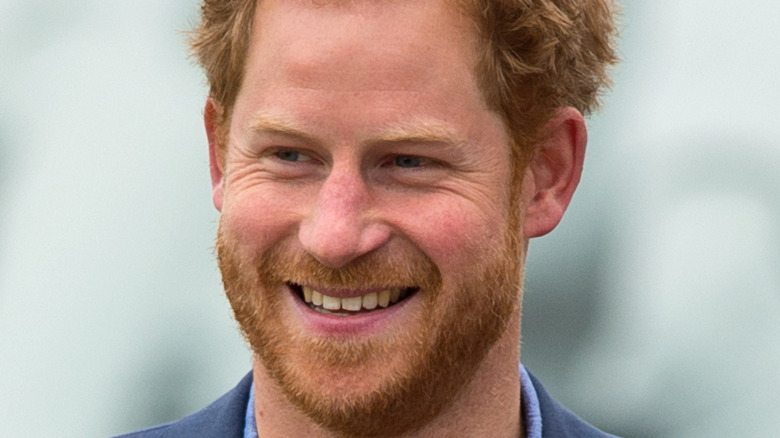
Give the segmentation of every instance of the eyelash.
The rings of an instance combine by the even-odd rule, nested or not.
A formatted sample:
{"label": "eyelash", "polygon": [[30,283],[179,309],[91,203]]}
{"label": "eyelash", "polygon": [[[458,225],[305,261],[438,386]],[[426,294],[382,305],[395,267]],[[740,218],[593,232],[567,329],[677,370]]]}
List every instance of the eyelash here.
{"label": "eyelash", "polygon": [[437,167],[441,167],[442,163],[434,159],[422,156],[412,155],[400,154],[391,156],[385,163],[384,166],[392,167],[396,167],[400,169],[411,170],[421,170],[425,168]]}
{"label": "eyelash", "polygon": [[426,159],[418,157],[409,155],[398,155],[393,158],[392,163],[396,166],[400,168],[418,168],[426,164]]}
{"label": "eyelash", "polygon": [[[408,172],[414,172],[444,167],[442,163],[432,158],[410,154],[396,154],[388,157],[380,167],[393,168]],[[294,148],[285,148],[279,147],[269,151],[268,156],[269,156],[285,165],[294,165],[315,164],[319,163],[317,156],[313,152],[306,150],[301,150]]]}
{"label": "eyelash", "polygon": [[[283,161],[290,162],[305,162],[313,160],[310,155],[300,151],[292,149],[280,149],[273,152],[273,155],[277,158]],[[295,159],[288,159],[291,155],[295,155]],[[304,159],[299,161],[300,156],[307,157]]]}

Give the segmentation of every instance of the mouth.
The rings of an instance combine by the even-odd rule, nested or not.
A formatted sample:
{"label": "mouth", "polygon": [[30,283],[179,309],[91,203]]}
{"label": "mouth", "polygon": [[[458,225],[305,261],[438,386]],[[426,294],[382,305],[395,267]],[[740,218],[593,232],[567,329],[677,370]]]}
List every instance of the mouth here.
{"label": "mouth", "polygon": [[341,316],[350,316],[383,310],[398,304],[414,295],[420,289],[416,287],[390,288],[379,290],[373,290],[361,295],[346,297],[338,297],[324,293],[312,288],[292,283],[287,284],[303,302],[311,309],[322,314]]}

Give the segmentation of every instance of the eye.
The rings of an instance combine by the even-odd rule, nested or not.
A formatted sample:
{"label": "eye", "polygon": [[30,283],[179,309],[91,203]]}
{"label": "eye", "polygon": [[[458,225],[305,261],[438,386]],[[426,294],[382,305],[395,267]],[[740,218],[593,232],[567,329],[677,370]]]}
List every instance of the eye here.
{"label": "eye", "polygon": [[298,162],[311,161],[312,158],[308,155],[299,151],[293,150],[284,149],[284,150],[275,151],[274,155],[278,158],[284,161],[294,162]]}
{"label": "eye", "polygon": [[419,157],[411,156],[397,156],[394,160],[394,164],[399,167],[404,168],[415,168],[424,165],[426,160]]}

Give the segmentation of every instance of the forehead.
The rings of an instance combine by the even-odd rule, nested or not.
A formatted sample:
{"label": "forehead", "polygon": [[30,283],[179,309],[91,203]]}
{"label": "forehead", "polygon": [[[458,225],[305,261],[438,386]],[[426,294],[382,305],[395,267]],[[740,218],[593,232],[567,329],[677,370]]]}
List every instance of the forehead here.
{"label": "forehead", "polygon": [[473,82],[472,74],[476,61],[476,34],[469,19],[461,14],[446,0],[342,0],[328,1],[306,0],[264,0],[257,7],[247,68],[250,74],[258,74],[267,80],[284,79],[289,86],[321,88],[337,91],[359,91],[363,89],[395,91],[399,89],[423,90],[431,84],[463,79],[462,74]]}

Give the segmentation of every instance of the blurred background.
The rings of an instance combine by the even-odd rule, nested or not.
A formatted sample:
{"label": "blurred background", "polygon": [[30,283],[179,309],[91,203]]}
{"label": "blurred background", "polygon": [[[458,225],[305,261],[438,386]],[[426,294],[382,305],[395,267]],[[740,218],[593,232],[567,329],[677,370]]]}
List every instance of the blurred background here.
{"label": "blurred background", "polygon": [[[177,418],[201,408],[233,386],[250,369],[250,355],[233,322],[212,253],[217,215],[211,203],[206,144],[200,116],[206,91],[200,71],[186,58],[183,32],[197,19],[198,1],[0,0],[0,437],[102,437]],[[653,0],[624,0],[620,65],[602,111],[591,118],[588,158],[580,189],[564,221],[554,233],[531,243],[524,310],[523,363],[544,381],[549,391],[578,414],[607,431],[630,437],[776,437],[780,424],[780,131],[774,112],[780,93],[780,3],[773,0]]]}

